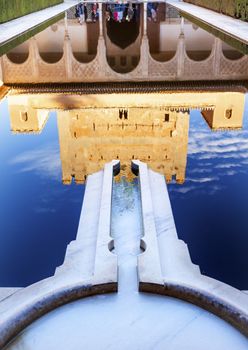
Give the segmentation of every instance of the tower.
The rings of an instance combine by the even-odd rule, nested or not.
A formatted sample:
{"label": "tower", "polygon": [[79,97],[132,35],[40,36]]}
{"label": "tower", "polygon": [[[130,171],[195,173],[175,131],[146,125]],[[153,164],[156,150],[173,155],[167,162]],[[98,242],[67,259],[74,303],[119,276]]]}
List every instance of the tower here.
{"label": "tower", "polygon": [[103,167],[105,163],[113,159],[121,160],[122,168],[122,172],[128,179],[130,170],[130,161],[133,159],[139,159],[148,163],[151,168],[165,175],[167,181],[170,181],[174,175],[178,183],[183,183],[185,179],[185,171],[186,167],[189,123],[189,115],[188,111],[173,111],[163,107],[155,108],[145,108],[127,106],[119,108],[92,108],[76,109],[58,112],[58,125],[63,181],[65,184],[69,184],[74,176],[76,183],[83,183],[88,175],[98,171]]}
{"label": "tower", "polygon": [[41,109],[37,109],[33,108],[28,99],[27,95],[20,95],[18,96],[9,96],[8,100],[9,110],[10,117],[11,131],[15,133],[40,133],[45,125],[48,118],[49,112],[48,110]]}
{"label": "tower", "polygon": [[243,121],[244,107],[244,103],[245,95],[238,92],[227,92],[220,94],[216,94],[215,108],[210,110],[203,110],[201,113],[204,118],[209,126],[212,130],[219,130],[238,129],[242,128]]}

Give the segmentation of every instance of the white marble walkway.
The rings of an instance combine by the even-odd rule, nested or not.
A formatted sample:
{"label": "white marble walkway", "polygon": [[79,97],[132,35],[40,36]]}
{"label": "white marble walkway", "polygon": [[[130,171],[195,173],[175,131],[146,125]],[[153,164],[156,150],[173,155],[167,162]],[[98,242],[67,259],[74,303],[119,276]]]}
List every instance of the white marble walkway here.
{"label": "white marble walkway", "polygon": [[77,4],[79,2],[76,0],[67,0],[63,3],[55,6],[50,7],[46,9],[29,14],[8,22],[0,24],[0,46],[6,43],[20,35],[32,29],[48,20],[49,20],[67,10],[71,7]]}
{"label": "white marble walkway", "polygon": [[227,323],[210,313],[191,304],[172,298],[153,294],[139,293],[137,289],[137,256],[140,252],[140,240],[143,233],[143,224],[140,216],[141,210],[139,200],[139,186],[123,181],[113,185],[112,214],[111,233],[115,243],[115,252],[118,256],[118,294],[101,295],[87,298],[60,307],[37,320],[16,337],[14,341],[5,350],[52,350],[56,349],[63,350],[75,350],[82,349],[93,350],[97,349],[104,350],[198,350],[248,350],[248,339]]}
{"label": "white marble walkway", "polygon": [[220,14],[214,11],[210,10],[194,5],[180,1],[176,0],[166,0],[167,4],[171,5],[181,11],[192,16],[213,27],[216,29],[221,31],[237,39],[242,41],[248,45],[248,23],[222,14]]}

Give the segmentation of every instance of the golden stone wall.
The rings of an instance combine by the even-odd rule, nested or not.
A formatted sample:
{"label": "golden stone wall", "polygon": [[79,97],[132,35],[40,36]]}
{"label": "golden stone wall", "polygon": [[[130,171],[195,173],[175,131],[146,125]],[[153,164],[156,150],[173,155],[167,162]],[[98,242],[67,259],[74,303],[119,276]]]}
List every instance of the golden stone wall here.
{"label": "golden stone wall", "polygon": [[168,182],[174,176],[178,183],[183,183],[185,179],[189,125],[189,111],[193,109],[199,109],[211,129],[238,129],[242,127],[245,96],[243,92],[170,92],[158,93],[94,94],[82,95],[57,93],[49,94],[11,94],[8,99],[12,132],[40,132],[45,124],[49,111],[55,109],[57,114],[63,182],[69,185],[74,177],[77,183],[83,183],[88,175],[102,169],[105,163],[115,159],[120,159],[122,167],[122,173],[129,178],[132,175],[125,170],[130,168],[131,159],[138,159],[147,163],[153,169],[165,175]]}
{"label": "golden stone wall", "polygon": [[42,130],[48,118],[49,112],[48,110],[41,110],[33,109],[32,107],[23,105],[9,105],[9,111],[11,118],[10,122],[11,126],[11,131],[15,133],[40,133]]}
{"label": "golden stone wall", "polygon": [[208,110],[202,111],[202,115],[212,130],[219,130],[238,129],[242,128],[244,111],[245,95],[240,93],[223,93],[216,96],[216,101],[214,110]]}
{"label": "golden stone wall", "polygon": [[112,108],[108,109],[91,109],[64,111],[58,112],[58,126],[63,178],[63,183],[70,183],[73,176],[78,184],[85,181],[86,176],[103,168],[105,163],[118,158],[121,162],[123,172],[127,177],[131,177],[129,173],[125,172],[125,169],[130,169],[130,163],[132,159],[138,159],[148,163],[151,168],[165,175],[169,182],[174,175],[179,183],[184,182],[187,156],[188,133],[189,127],[189,114],[181,112],[171,112],[155,108],[151,109],[131,108],[126,109],[127,113],[126,119],[120,118],[122,109]]}

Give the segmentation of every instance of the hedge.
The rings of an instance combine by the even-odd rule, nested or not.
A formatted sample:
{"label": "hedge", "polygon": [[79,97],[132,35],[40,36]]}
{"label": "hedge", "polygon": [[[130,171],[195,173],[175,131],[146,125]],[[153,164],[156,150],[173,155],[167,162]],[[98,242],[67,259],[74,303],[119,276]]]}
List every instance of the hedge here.
{"label": "hedge", "polygon": [[212,1],[206,0],[183,0],[186,2],[201,6],[230,16],[240,19],[244,21],[248,21],[248,0],[210,0]]}
{"label": "hedge", "polygon": [[63,3],[63,0],[33,0],[35,1],[27,0],[0,0],[0,23],[3,23],[8,21],[28,14],[60,3]]}

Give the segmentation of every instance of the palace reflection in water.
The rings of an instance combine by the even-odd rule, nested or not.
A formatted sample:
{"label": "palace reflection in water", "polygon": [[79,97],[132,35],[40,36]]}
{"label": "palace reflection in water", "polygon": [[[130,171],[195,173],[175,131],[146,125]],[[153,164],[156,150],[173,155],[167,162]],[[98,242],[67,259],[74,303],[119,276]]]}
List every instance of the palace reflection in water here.
{"label": "palace reflection in water", "polygon": [[8,92],[5,115],[10,121],[11,134],[5,140],[9,148],[0,147],[6,155],[0,154],[4,170],[0,181],[4,195],[0,197],[2,225],[10,238],[7,244],[4,234],[1,238],[1,283],[5,286],[25,286],[53,274],[56,267],[63,262],[67,245],[75,238],[87,176],[99,172],[110,160],[117,159],[121,161],[121,174],[117,180],[124,176],[129,180],[133,179],[130,169],[131,159],[138,159],[148,164],[149,168],[164,175],[169,184],[168,188],[179,237],[188,244],[192,261],[200,266],[201,272],[241,289],[248,289],[246,271],[247,261],[246,240],[247,217],[244,205],[240,202],[247,197],[247,120],[241,136],[248,75],[248,57],[196,25],[180,17],[177,11],[162,3],[126,4],[94,4],[84,3],[78,11],[68,11],[64,19],[52,25],[1,57],[1,79],[5,85],[0,90],[0,100]]}
{"label": "palace reflection in water", "polygon": [[11,122],[11,130],[15,133],[38,133],[42,131],[48,118],[49,110],[56,109],[63,183],[70,184],[74,177],[76,183],[83,183],[88,175],[98,171],[103,168],[105,163],[118,158],[122,165],[122,174],[128,178],[132,178],[129,165],[132,159],[139,159],[149,164],[152,169],[165,175],[168,182],[174,177],[178,183],[183,183],[185,179],[189,128],[189,111],[195,109],[199,110],[211,129],[216,130],[242,129],[244,106],[244,92],[187,92],[182,93],[174,92],[175,93],[125,94],[73,95],[45,94],[41,95],[27,94],[11,94],[8,99]]}
{"label": "palace reflection in water", "polygon": [[[30,300],[35,301],[28,311],[42,312],[47,299],[55,304],[76,298],[100,291],[119,291],[116,297],[105,296],[84,300],[90,314],[82,312],[77,303],[69,303],[67,308],[77,310],[79,317],[67,316],[54,327],[43,318],[48,328],[38,329],[31,347],[43,348],[42,335],[51,335],[48,347],[53,348],[53,339],[58,338],[55,348],[70,348],[72,339],[85,348],[117,347],[135,349],[138,343],[135,336],[134,346],[125,346],[131,337],[129,330],[146,333],[148,341],[140,334],[141,348],[170,347],[170,335],[173,342],[182,336],[191,341],[195,339],[198,350],[200,340],[205,349],[225,349],[218,342],[222,339],[230,345],[229,338],[216,327],[209,328],[213,315],[203,319],[203,310],[188,311],[197,305],[217,314],[247,334],[247,272],[247,234],[248,219],[246,210],[248,165],[248,121],[247,117],[248,57],[235,42],[217,37],[181,16],[174,8],[165,3],[88,3],[82,2],[65,13],[64,18],[46,28],[0,57],[0,160],[2,167],[0,174],[0,219],[2,227],[0,237],[0,308],[4,324],[6,315],[17,311],[18,319]],[[148,310],[142,301],[153,297],[142,292],[167,294],[166,301],[175,305],[158,314],[154,302]],[[10,349],[28,347],[31,328],[26,328],[10,345]],[[175,312],[178,301],[185,293],[188,308]],[[110,337],[96,324],[98,320],[112,332]],[[91,341],[98,328],[97,346]],[[161,340],[153,333],[161,326]],[[65,335],[66,340],[56,335],[56,328]],[[213,347],[209,347],[203,337],[211,333],[212,337],[206,336]],[[121,172],[115,177],[119,163],[113,160],[120,160]],[[159,297],[157,307],[162,310],[163,300]],[[68,323],[76,333],[65,331]],[[94,316],[94,302],[97,298],[99,303]],[[123,327],[122,320],[128,320],[128,328]],[[185,315],[190,316],[185,323],[180,322]],[[82,345],[87,335],[90,345]],[[178,349],[186,344],[182,337]],[[104,308],[111,322],[105,319]],[[82,327],[83,316],[87,322]],[[149,321],[148,327],[141,319]],[[39,281],[38,288],[32,284]],[[27,287],[20,291],[14,288]],[[63,313],[61,308],[55,312]]]}
{"label": "palace reflection in water", "polygon": [[[130,8],[125,4],[109,5],[98,3],[97,17],[84,15],[84,20],[80,24],[73,11],[69,12],[66,18],[53,25],[12,50],[2,57],[3,79],[5,83],[45,83],[64,82],[135,81],[216,80],[236,80],[248,78],[248,57],[239,52],[229,45],[194,24],[180,18],[179,14],[163,3],[156,4],[156,18],[151,17],[155,10],[150,8],[151,4],[134,4]],[[124,11],[112,9],[113,6],[125,7]],[[133,14],[130,20],[126,19],[130,10]],[[117,14],[122,12],[122,19],[118,20]]]}

